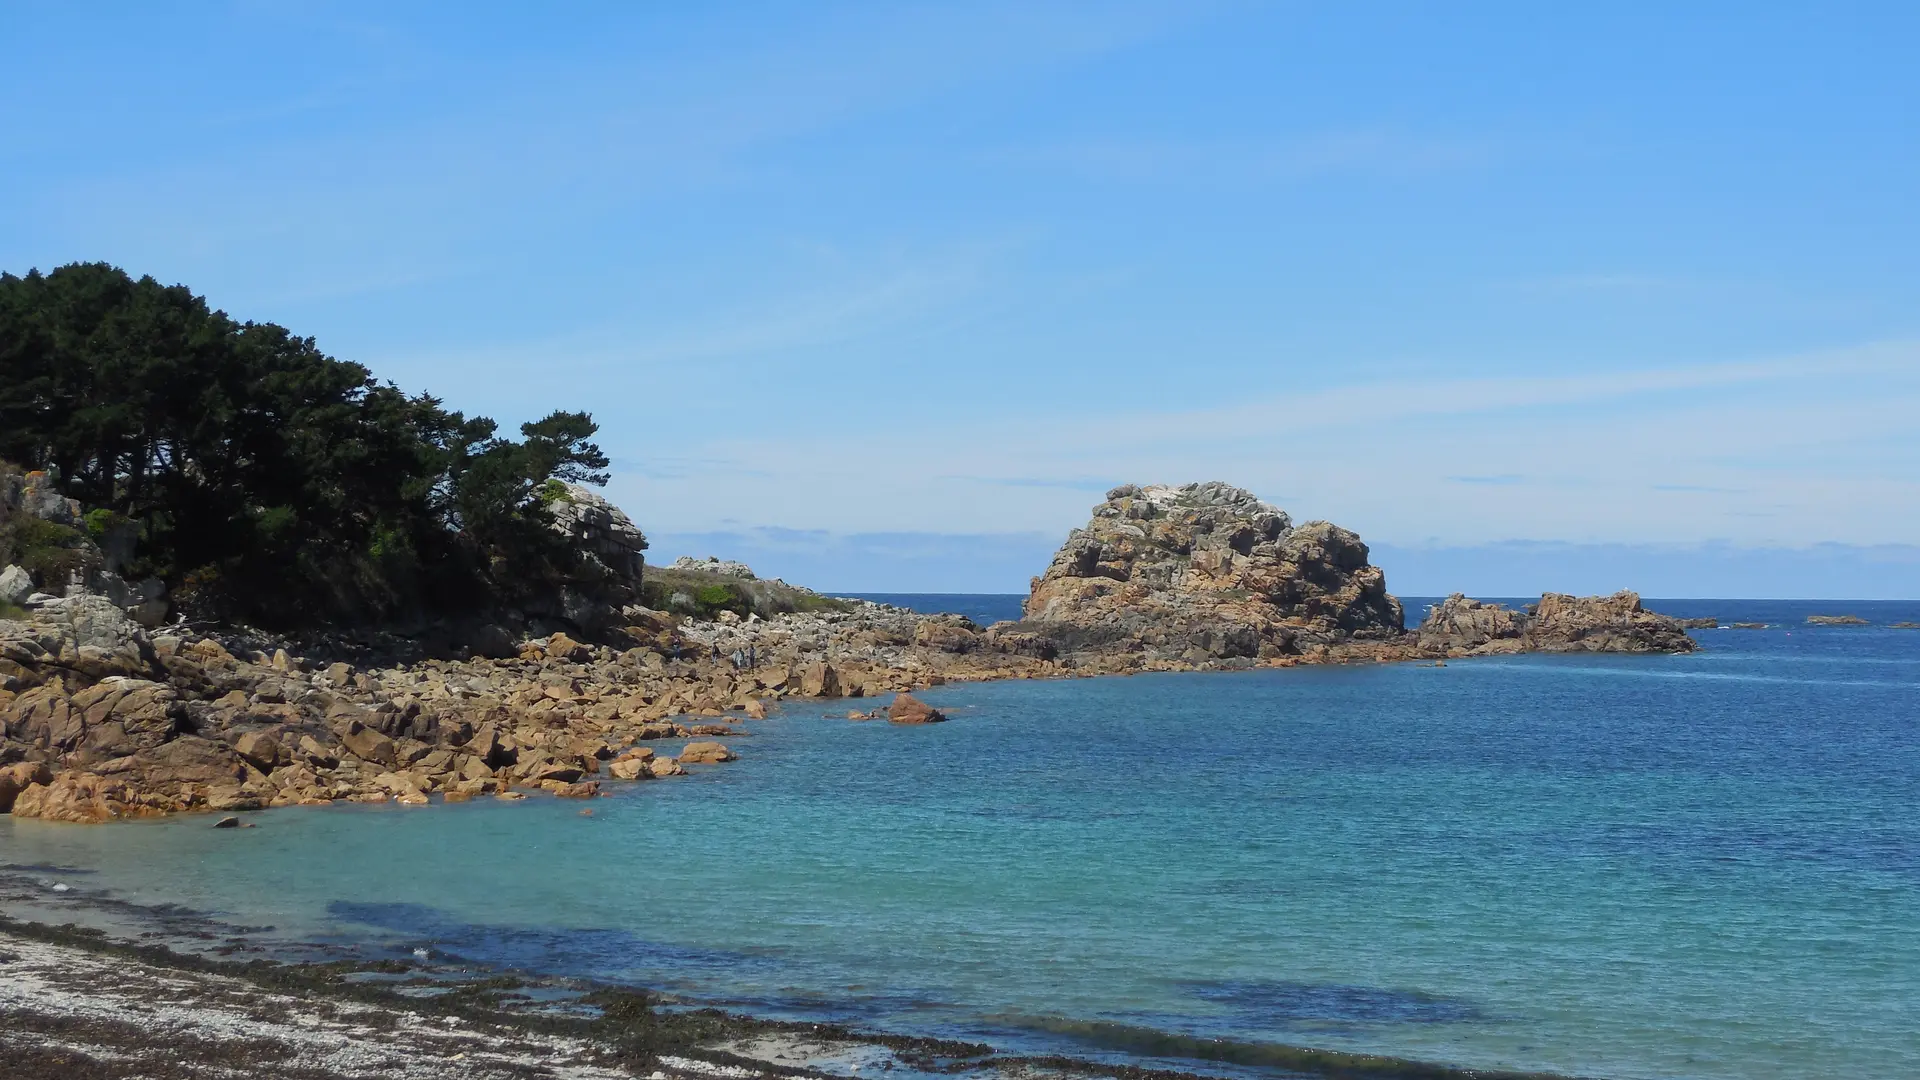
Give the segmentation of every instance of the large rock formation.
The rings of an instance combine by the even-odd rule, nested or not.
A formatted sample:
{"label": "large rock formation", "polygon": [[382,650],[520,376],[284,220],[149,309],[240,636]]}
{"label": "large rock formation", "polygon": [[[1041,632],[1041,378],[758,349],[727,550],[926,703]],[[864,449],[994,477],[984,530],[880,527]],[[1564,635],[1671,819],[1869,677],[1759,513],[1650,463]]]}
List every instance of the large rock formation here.
{"label": "large rock formation", "polygon": [[571,539],[585,558],[592,561],[614,578],[637,589],[644,573],[644,553],[649,545],[644,535],[626,514],[604,497],[584,487],[573,484],[562,484],[547,506],[557,528]]}
{"label": "large rock formation", "polygon": [[1455,594],[1430,609],[1416,636],[1421,649],[1450,656],[1527,652],[1598,652],[1621,653],[1688,652],[1696,647],[1680,620],[1643,609],[1637,593],[1622,591],[1606,597],[1579,597],[1550,592],[1521,611]]}
{"label": "large rock formation", "polygon": [[521,600],[530,624],[538,627],[555,617],[576,628],[596,632],[619,623],[620,613],[640,600],[645,566],[646,538],[625,513],[601,495],[581,486],[556,482],[545,505],[557,530],[567,537],[580,556],[580,569],[569,582],[544,582]]}
{"label": "large rock formation", "polygon": [[1026,633],[1059,652],[1132,653],[1147,664],[1275,658],[1356,642],[1385,642],[1403,637],[1403,614],[1399,601],[1386,592],[1383,572],[1368,562],[1368,548],[1354,533],[1322,521],[1294,527],[1288,515],[1238,487],[1210,481],[1176,487],[1127,485],[1113,489],[1085,528],[1073,531],[1042,576],[1034,579],[1023,622],[996,635],[1007,641]]}

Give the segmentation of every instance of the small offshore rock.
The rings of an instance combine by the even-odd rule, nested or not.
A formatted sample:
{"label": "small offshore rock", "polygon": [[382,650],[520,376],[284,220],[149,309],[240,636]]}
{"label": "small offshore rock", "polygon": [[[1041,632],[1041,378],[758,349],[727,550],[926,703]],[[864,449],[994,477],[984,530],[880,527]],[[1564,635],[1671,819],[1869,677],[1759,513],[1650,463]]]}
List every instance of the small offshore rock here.
{"label": "small offshore rock", "polygon": [[903,693],[897,695],[887,710],[887,718],[892,724],[913,725],[945,722],[947,718],[944,713],[909,695]]}
{"label": "small offshore rock", "polygon": [[1520,611],[1454,594],[1432,608],[1418,630],[1417,641],[1423,649],[1448,655],[1482,655],[1533,652],[1684,653],[1698,648],[1676,619],[1643,609],[1638,594],[1623,590],[1610,596],[1579,597],[1555,593],[1543,594],[1540,601]]}
{"label": "small offshore rock", "polygon": [[720,742],[691,742],[682,749],[679,759],[682,763],[699,764],[714,764],[737,760],[737,755]]}
{"label": "small offshore rock", "polygon": [[1841,615],[1809,615],[1806,620],[1809,625],[1832,626],[1861,626],[1870,625],[1866,619],[1850,614]]}

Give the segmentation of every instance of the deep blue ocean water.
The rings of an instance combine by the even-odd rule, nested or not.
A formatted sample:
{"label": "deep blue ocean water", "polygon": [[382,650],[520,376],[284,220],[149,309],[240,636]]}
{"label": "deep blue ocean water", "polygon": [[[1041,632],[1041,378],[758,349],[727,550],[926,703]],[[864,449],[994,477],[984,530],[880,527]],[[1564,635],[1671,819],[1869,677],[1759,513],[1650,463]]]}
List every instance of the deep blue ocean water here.
{"label": "deep blue ocean water", "polygon": [[1019,619],[1026,594],[969,594],[863,593],[848,596],[929,614],[948,613],[964,615],[983,627],[999,621]]}
{"label": "deep blue ocean water", "polygon": [[[682,780],[623,786],[585,817],[568,801],[269,811],[252,831],[211,831],[202,817],[100,829],[0,820],[0,862],[66,865],[80,890],[200,908],[296,937],[428,946],[443,956],[638,982],[780,1015],[836,1017],[896,1030],[990,1036],[1013,1045],[1113,1052],[1064,1019],[1243,1041],[1305,1044],[1469,1065],[1633,1078],[1917,1077],[1920,1063],[1920,633],[1884,624],[1920,618],[1920,603],[1649,601],[1674,614],[1774,623],[1768,630],[1699,630],[1702,652],[1679,657],[1548,657],[950,686],[926,693],[954,721],[918,729],[824,718],[846,708],[794,702],[735,744],[743,760]],[[1809,628],[1809,612],[1857,612],[1875,627]],[[910,604],[923,610],[989,611],[977,597]]]}

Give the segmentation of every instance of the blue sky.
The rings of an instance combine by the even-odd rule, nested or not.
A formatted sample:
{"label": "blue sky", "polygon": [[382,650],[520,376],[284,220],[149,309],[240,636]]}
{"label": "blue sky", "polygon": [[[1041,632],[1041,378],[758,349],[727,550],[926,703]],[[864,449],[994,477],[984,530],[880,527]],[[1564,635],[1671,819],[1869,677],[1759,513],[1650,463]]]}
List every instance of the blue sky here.
{"label": "blue sky", "polygon": [[1722,594],[1920,596],[1920,325],[1920,6],[1908,4],[1150,4],[350,5],[256,2],[227,5],[10,5],[0,12],[0,267],[14,271],[94,258],[191,286],[237,317],[278,321],[404,385],[512,423],[564,406],[593,410],[617,469],[609,491],[656,540],[656,553],[744,555],[768,572],[837,589],[1016,591],[1112,483],[1224,479],[1373,541],[1395,591],[1516,593],[1696,581]]}

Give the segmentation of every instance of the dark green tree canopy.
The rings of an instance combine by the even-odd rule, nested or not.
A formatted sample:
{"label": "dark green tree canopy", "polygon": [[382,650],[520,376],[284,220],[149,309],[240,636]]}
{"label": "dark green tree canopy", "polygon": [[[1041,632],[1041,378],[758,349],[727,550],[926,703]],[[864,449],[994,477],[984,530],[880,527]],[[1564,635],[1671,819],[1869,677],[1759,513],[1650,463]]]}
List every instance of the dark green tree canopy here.
{"label": "dark green tree canopy", "polygon": [[121,515],[140,529],[139,571],[234,613],[274,624],[325,619],[367,620],[484,606],[529,576],[571,572],[571,554],[550,527],[541,493],[552,480],[604,484],[608,459],[591,440],[598,428],[586,413],[560,412],[521,427],[521,442],[500,438],[494,421],[447,410],[439,399],[378,382],[366,367],[325,356],[313,341],[270,323],[236,322],[189,291],[96,262],[0,277],[0,459],[56,473],[69,496]]}

